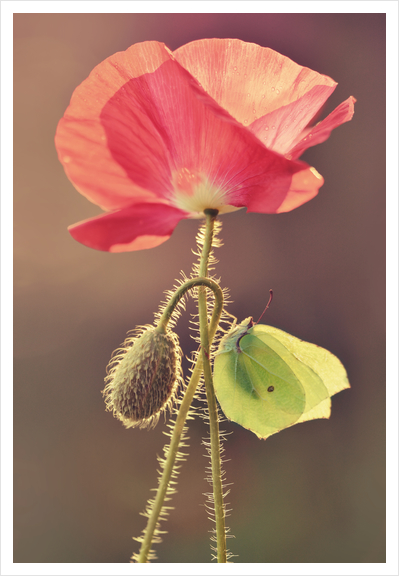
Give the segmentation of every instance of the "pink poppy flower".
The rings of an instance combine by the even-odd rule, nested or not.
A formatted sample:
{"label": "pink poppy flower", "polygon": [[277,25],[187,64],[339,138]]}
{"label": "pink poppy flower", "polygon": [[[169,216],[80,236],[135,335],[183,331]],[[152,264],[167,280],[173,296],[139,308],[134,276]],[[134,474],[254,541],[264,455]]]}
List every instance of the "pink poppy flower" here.
{"label": "pink poppy flower", "polygon": [[154,247],[168,239],[181,219],[202,217],[204,209],[213,208],[223,213],[246,207],[249,212],[278,213],[292,210],[315,196],[324,181],[317,171],[298,159],[304,150],[327,139],[334,128],[352,118],[355,99],[350,97],[313,128],[307,126],[336,87],[336,83],[330,78],[298,65],[273,50],[237,40],[223,39],[207,39],[192,42],[172,52],[164,44],[154,41],[135,44],[125,51],[113,55],[97,66],[73,94],[70,104],[58,126],[55,140],[59,156],[67,175],[80,193],[105,210],[105,214],[77,223],[69,228],[71,235],[80,242],[93,248],[114,252],[128,251]]}

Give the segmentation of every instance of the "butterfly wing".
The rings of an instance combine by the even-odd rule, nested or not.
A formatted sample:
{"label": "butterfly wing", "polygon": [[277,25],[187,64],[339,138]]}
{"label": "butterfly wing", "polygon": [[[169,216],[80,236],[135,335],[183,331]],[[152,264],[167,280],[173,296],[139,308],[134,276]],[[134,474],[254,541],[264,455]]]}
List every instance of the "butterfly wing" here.
{"label": "butterfly wing", "polygon": [[288,364],[269,346],[248,332],[239,341],[240,353],[236,347],[216,356],[214,366],[214,384],[216,394],[223,411],[228,418],[251,430],[260,438],[265,438],[295,423],[301,416],[306,404],[306,398],[304,390],[298,378]]}

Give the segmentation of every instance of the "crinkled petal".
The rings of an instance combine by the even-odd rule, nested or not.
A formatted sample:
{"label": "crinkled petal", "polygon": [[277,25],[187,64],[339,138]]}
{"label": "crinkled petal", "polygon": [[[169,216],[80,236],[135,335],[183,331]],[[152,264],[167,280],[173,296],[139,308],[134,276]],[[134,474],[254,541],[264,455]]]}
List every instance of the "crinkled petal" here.
{"label": "crinkled petal", "polygon": [[113,252],[122,252],[139,250],[156,247],[167,240],[180,220],[188,217],[187,213],[166,204],[144,203],[139,203],[114,212],[110,212],[78,223],[68,228],[69,232],[75,240],[89,247],[99,250]]}
{"label": "crinkled petal", "polygon": [[[291,210],[309,200],[318,193],[316,189],[312,195],[303,194],[302,191],[298,194],[295,187],[291,186],[296,173],[304,173],[311,168],[305,163],[289,164],[284,166],[281,162],[287,159],[276,154],[275,162],[269,162],[266,168],[261,162],[252,164],[247,170],[247,179],[240,189],[231,197],[230,202],[233,206],[242,207],[247,207],[249,212],[270,213],[278,213],[288,196],[296,195],[296,202],[290,202],[287,206],[293,205],[285,211]],[[323,184],[320,181],[318,188]]]}
{"label": "crinkled petal", "polygon": [[[210,95],[237,120],[247,126],[251,125],[254,121],[263,116],[299,100],[317,86],[322,99],[315,98],[311,103],[313,117],[323,102],[334,89],[336,84],[332,79],[295,63],[290,59],[270,49],[235,39],[205,39],[192,42],[181,47],[173,52],[174,56],[200,83],[206,92]],[[323,86],[325,91],[319,91]]]}
{"label": "crinkled petal", "polygon": [[[148,200],[155,199],[162,195],[171,178],[166,156],[165,144],[156,132],[156,127],[151,125],[151,120],[137,102],[130,102],[130,92],[124,88],[132,79],[136,79],[141,91],[136,100],[146,98],[146,85],[141,79],[151,75],[164,63],[171,60],[171,52],[160,42],[144,42],[132,46],[124,52],[116,53],[98,65],[89,76],[74,92],[69,106],[58,125],[55,140],[59,158],[69,178],[79,191],[90,200],[104,208],[110,210],[128,206],[134,200]],[[130,166],[131,172],[137,169],[139,175],[136,180],[132,180],[126,170],[124,164],[114,159],[115,151],[108,146],[107,122],[113,119],[109,117],[102,123],[101,116],[105,106],[110,114],[110,100],[114,103],[113,111],[115,115],[114,121],[116,125],[113,135],[118,134],[120,146],[127,145],[125,155],[132,153]],[[131,136],[136,139],[143,137],[142,145],[135,151],[130,143]],[[136,113],[136,126],[130,117]]]}
{"label": "crinkled petal", "polygon": [[267,147],[281,154],[287,154],[293,146],[293,143],[298,140],[303,131],[331,94],[335,87],[328,86],[314,86],[304,95],[296,101],[281,107],[263,116],[251,124],[249,128]]}
{"label": "crinkled petal", "polygon": [[331,131],[340,125],[351,120],[354,113],[354,106],[356,99],[351,96],[341,104],[323,120],[311,128],[306,129],[300,138],[298,142],[294,144],[288,155],[289,157],[294,159],[297,158],[308,148],[323,142],[329,138]]}
{"label": "crinkled petal", "polygon": [[310,168],[294,174],[291,183],[289,192],[280,206],[277,211],[277,213],[289,212],[307,202],[316,196],[320,187],[324,184],[324,179],[314,168],[310,167]]}
{"label": "crinkled petal", "polygon": [[298,207],[307,202],[317,195],[319,188],[323,185],[324,181],[320,174],[313,168],[303,164],[306,168],[292,175],[288,184],[288,190],[283,200],[277,208],[270,210],[270,204],[260,189],[259,194],[253,194],[247,203],[248,212],[269,213],[278,213],[290,211]]}

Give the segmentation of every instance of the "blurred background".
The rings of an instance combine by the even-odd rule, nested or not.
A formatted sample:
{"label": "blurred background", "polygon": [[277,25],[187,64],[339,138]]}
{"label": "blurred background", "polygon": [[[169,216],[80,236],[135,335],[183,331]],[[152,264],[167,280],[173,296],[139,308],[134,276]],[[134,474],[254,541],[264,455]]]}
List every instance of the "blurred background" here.
{"label": "blurred background", "polygon": [[[15,14],[14,19],[14,246],[15,250],[14,481],[14,563],[127,563],[138,546],[132,539],[145,527],[140,513],[157,482],[156,455],[161,453],[165,441],[163,421],[153,431],[127,430],[105,410],[101,392],[107,364],[112,353],[135,325],[151,323],[165,290],[172,287],[181,270],[190,273],[198,221],[181,221],[170,240],[153,250],[120,254],[101,253],[80,245],[69,236],[66,226],[101,212],[74,189],[57,158],[54,142],[55,129],[67,106],[73,90],[99,62],[139,41],[159,40],[173,49],[193,40],[208,37],[237,38],[271,48],[339,82],[323,111],[323,117],[351,94],[357,99],[353,121],[336,129],[327,142],[308,150],[302,158],[324,175],[325,183],[317,197],[297,210],[281,215],[245,214],[245,210],[222,216],[224,247],[217,250],[217,270],[233,301],[227,309],[240,320],[250,315],[258,317],[267,302],[269,288],[274,289],[274,301],[263,321],[330,350],[346,365],[352,388],[333,397],[331,419],[302,423],[260,442],[254,434],[229,422],[223,428],[232,433],[226,443],[227,481],[231,483],[229,527],[235,538],[229,542],[235,562],[278,563],[385,563],[385,14]],[[201,442],[207,431],[200,417],[190,424],[190,455],[182,469],[163,543],[155,548],[160,562],[210,562],[210,523],[204,508],[206,451]],[[176,326],[185,355],[195,348],[188,326],[192,305]]]}

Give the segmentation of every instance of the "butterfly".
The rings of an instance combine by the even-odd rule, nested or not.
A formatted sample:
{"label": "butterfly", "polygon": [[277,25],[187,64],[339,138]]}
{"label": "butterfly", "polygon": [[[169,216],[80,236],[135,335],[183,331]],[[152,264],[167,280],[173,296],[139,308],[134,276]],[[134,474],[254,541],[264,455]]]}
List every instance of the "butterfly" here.
{"label": "butterfly", "polygon": [[318,346],[301,340],[275,327],[254,323],[250,316],[233,328],[221,340],[215,356],[213,380],[216,395],[223,411],[227,418],[254,432],[260,438],[265,439],[271,435],[297,423],[319,418],[329,418],[331,410],[331,396],[346,388],[350,387],[345,369],[339,359],[328,351]]}

